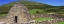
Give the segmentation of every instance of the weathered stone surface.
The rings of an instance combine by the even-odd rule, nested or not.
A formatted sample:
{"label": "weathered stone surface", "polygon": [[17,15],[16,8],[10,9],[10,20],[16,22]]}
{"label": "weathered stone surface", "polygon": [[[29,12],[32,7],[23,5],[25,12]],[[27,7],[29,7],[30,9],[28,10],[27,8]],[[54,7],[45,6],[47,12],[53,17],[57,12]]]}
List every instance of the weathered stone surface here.
{"label": "weathered stone surface", "polygon": [[26,23],[31,21],[32,20],[30,14],[28,10],[23,4],[18,3],[14,5],[10,10],[7,16],[7,18],[5,22],[10,23],[15,23],[15,15],[17,18],[17,23]]}

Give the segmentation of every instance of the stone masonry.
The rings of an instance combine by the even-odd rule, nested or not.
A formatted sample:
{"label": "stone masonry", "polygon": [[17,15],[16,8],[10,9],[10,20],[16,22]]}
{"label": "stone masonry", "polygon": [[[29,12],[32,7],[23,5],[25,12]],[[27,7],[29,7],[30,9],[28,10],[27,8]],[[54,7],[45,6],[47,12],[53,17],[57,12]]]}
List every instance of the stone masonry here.
{"label": "stone masonry", "polygon": [[[32,19],[28,10],[24,5],[19,3],[18,1],[17,4],[14,5],[10,10],[7,16],[7,20],[6,18],[7,21],[5,22],[10,23],[29,23]],[[16,19],[15,20],[15,18],[16,18]]]}
{"label": "stone masonry", "polygon": [[7,24],[16,23],[20,23],[18,24],[24,23],[28,23],[32,21],[32,18],[28,10],[24,5],[19,3],[18,1],[17,4],[14,5],[10,10],[8,14],[4,20],[0,22],[9,23]]}

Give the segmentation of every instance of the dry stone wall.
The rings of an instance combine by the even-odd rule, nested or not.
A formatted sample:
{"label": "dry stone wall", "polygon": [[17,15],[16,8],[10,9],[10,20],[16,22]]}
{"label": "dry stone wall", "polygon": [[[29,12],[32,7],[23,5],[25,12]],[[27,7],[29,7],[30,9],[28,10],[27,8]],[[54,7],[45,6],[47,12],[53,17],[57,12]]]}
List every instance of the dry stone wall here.
{"label": "dry stone wall", "polygon": [[[55,18],[57,19],[45,20],[47,21],[36,22],[24,23],[9,23],[12,24],[55,24],[57,22],[63,22],[64,20],[64,19],[60,18],[62,19]],[[9,24],[7,23],[0,23],[1,24]]]}
{"label": "dry stone wall", "polygon": [[[57,22],[64,22],[64,19],[61,18],[61,19],[56,18],[56,19],[47,20],[39,22],[35,22],[25,23],[9,23],[12,24],[55,24]],[[0,22],[0,24],[9,24],[7,23],[6,23]]]}
{"label": "dry stone wall", "polygon": [[51,18],[64,18],[64,15],[60,15],[52,14],[31,14],[32,18],[48,18],[46,17]]}
{"label": "dry stone wall", "polygon": [[34,18],[48,18],[46,17],[51,18],[54,16],[50,14],[32,14],[31,16]]}

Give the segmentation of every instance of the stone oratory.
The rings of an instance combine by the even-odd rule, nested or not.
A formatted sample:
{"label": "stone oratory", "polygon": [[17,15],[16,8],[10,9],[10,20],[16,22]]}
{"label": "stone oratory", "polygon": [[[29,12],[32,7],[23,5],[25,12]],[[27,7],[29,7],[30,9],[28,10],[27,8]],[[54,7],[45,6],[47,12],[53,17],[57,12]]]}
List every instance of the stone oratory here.
{"label": "stone oratory", "polygon": [[10,10],[8,14],[4,20],[4,22],[9,24],[12,23],[28,23],[33,20],[32,19],[32,18],[28,10],[24,5],[19,3],[18,1]]}

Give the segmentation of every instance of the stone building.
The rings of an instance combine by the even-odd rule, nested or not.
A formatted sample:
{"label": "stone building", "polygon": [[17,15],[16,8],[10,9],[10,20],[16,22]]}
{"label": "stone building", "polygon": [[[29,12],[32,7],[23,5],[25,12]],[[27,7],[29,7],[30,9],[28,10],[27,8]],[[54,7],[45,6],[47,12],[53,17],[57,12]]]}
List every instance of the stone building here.
{"label": "stone building", "polygon": [[8,14],[5,19],[0,21],[0,22],[9,23],[7,24],[14,23],[28,23],[32,21],[32,18],[28,10],[24,5],[19,3],[18,1],[10,10]]}
{"label": "stone building", "polygon": [[[47,20],[39,22],[35,22],[35,20],[32,20],[32,16],[31,18],[32,14],[31,16],[28,10],[24,5],[19,3],[18,1],[10,10],[8,14],[9,15],[2,17],[4,16],[0,17],[0,24],[53,24],[57,22],[61,22],[64,21],[64,17],[63,19],[61,18],[62,19],[57,18],[49,20]],[[36,14],[38,15],[35,15],[37,19],[40,15],[40,17],[49,17],[47,16],[52,17],[52,15],[48,15],[44,14],[45,15],[40,14]],[[37,16],[38,16],[38,17],[37,18]]]}

